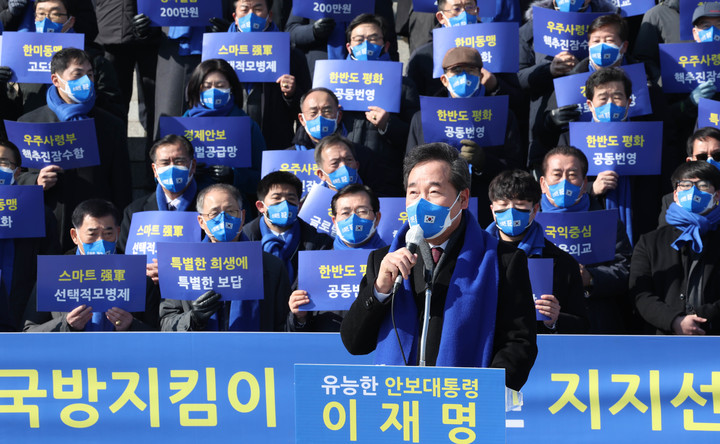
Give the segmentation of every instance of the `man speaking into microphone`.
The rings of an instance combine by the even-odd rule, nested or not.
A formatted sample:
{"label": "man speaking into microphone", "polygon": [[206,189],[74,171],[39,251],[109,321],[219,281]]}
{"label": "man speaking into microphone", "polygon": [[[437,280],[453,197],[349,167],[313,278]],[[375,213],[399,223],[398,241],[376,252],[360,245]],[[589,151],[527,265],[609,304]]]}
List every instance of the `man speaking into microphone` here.
{"label": "man speaking into microphone", "polygon": [[[513,247],[499,242],[484,232],[468,210],[470,176],[468,165],[455,148],[443,143],[432,143],[416,147],[405,157],[403,169],[408,221],[398,233],[390,246],[373,251],[368,258],[367,272],[360,285],[359,295],[341,324],[341,336],[345,346],[351,354],[366,354],[375,350],[375,364],[416,365],[420,362],[421,342],[425,343],[425,363],[432,366],[505,368],[506,386],[518,391],[526,381],[537,354],[535,312],[525,253]],[[415,246],[406,247],[406,232],[417,224],[423,231]],[[423,336],[426,287],[431,290],[430,312],[425,341],[419,340]],[[415,229],[407,237],[412,240]]]}

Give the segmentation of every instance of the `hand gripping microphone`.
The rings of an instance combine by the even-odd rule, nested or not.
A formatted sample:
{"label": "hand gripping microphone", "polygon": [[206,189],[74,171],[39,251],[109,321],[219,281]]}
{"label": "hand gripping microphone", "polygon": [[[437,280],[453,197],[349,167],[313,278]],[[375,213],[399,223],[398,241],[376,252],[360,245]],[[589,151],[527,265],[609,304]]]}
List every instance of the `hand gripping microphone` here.
{"label": "hand gripping microphone", "polygon": [[[424,237],[424,233],[422,229],[419,225],[414,225],[416,226],[411,227],[406,234],[405,241],[406,239],[406,247],[410,252],[411,254],[415,254],[417,252],[418,246],[425,242]],[[391,294],[395,294],[402,284],[403,278],[402,274],[398,274],[395,281]]]}

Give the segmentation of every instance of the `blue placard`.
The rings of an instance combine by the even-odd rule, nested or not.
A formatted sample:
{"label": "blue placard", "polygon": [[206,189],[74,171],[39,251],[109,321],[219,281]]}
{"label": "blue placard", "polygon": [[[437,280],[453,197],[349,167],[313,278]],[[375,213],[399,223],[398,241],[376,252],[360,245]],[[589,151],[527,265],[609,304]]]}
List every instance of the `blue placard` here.
{"label": "blue placard", "polygon": [[222,295],[222,300],[252,300],[263,299],[262,247],[260,242],[224,242],[212,243],[208,242],[190,243],[157,243],[158,274],[161,293],[165,299],[194,300],[209,290],[213,290]]}
{"label": "blue placard", "polygon": [[307,291],[310,299],[309,303],[299,307],[300,310],[307,311],[325,310],[329,311],[340,310],[348,310],[357,297],[360,282],[366,271],[368,256],[371,250],[365,249],[355,249],[338,251],[333,250],[313,251],[300,251],[298,261],[298,288]]}
{"label": "blue placard", "polygon": [[706,2],[702,0],[679,0],[679,14],[680,18],[679,20],[680,40],[694,40],[693,33],[692,17],[695,10],[699,6]]}
{"label": "blue placard", "polygon": [[222,4],[222,0],[137,0],[137,7],[138,14],[144,14],[149,17],[153,26],[161,27],[164,26],[186,26],[205,27],[209,25],[209,19],[216,17],[223,17]]}
{"label": "blue placard", "polygon": [[[432,13],[434,14],[438,12],[437,0],[413,0],[412,4],[414,12],[421,12]],[[477,5],[478,8],[477,17],[492,17],[497,14],[496,9],[497,5],[496,1],[480,1]]]}
{"label": "blue placard", "polygon": [[[549,258],[528,258],[528,269],[534,300],[540,299],[542,295],[546,294],[553,295],[553,259]],[[536,320],[541,321],[550,320],[550,317],[543,315],[536,309]]]}
{"label": "blue placard", "polygon": [[607,13],[575,12],[563,12],[537,6],[533,6],[533,43],[535,52],[546,55],[554,56],[564,51],[569,52],[576,56],[579,61],[588,56],[588,50],[587,33],[590,25],[594,19]]}
{"label": "blue placard", "polygon": [[146,264],[143,257],[110,254],[106,255],[58,255],[38,256],[37,311],[47,311],[68,312],[81,305],[91,306],[94,312],[104,312],[113,307],[117,307],[129,312],[141,312],[145,310],[146,281]]}
{"label": "blue placard", "polygon": [[219,58],[226,60],[235,70],[240,82],[276,82],[279,77],[290,72],[290,42],[289,33],[281,32],[233,32],[229,33],[207,33],[203,35],[202,60]]}
{"label": "blue placard", "polygon": [[80,120],[50,123],[39,123],[19,122],[4,120],[9,140],[17,145],[21,153],[23,167],[40,169],[49,165],[57,165],[64,169],[68,169],[95,166],[100,164],[94,118]]}
{"label": "blue placard", "polygon": [[708,126],[717,128],[720,124],[720,101],[717,101],[709,99],[701,98],[698,103],[698,114],[697,125],[699,129]]}
{"label": "blue placard", "polygon": [[400,112],[402,85],[402,63],[389,61],[322,60],[317,60],[313,80],[313,88],[324,87],[334,92],[344,110],[355,111],[367,111],[369,106],[377,106],[388,112]]}
{"label": "blue placard", "polygon": [[[582,114],[579,121],[588,121],[592,120],[592,115],[586,101],[585,90],[585,85],[587,80],[592,73],[588,72],[555,78],[553,81],[556,96],[557,106],[560,107],[572,104],[582,104]],[[630,108],[628,113],[629,117],[633,117],[652,114],[652,107],[648,90],[644,65],[645,64],[640,63],[636,64],[620,66],[632,82],[632,90]]]}
{"label": "blue placard", "polygon": [[427,443],[505,443],[505,370],[498,369],[386,366],[351,366],[307,365],[297,364],[295,368],[296,444],[331,444],[355,442],[361,443],[394,444],[402,442]]}
{"label": "blue placard", "polygon": [[211,165],[225,165],[233,167],[249,167],[251,163],[251,118],[238,116],[230,117],[214,116],[210,118],[182,117],[172,117],[162,116],[159,120],[161,138],[169,134],[182,135],[193,144],[195,158],[198,163],[205,163]]}
{"label": "blue placard", "polygon": [[0,186],[0,239],[45,237],[45,227],[44,198],[42,186],[9,186],[5,186]]}
{"label": "blue placard", "polygon": [[440,142],[445,142],[460,149],[460,141],[466,139],[472,140],[481,146],[504,146],[507,126],[508,108],[508,96],[504,95],[465,98],[431,97],[420,96],[422,129],[425,143]]}
{"label": "blue placard", "polygon": [[628,17],[640,15],[643,15],[656,4],[655,0],[611,0],[613,4],[619,8],[620,8],[622,17]]}
{"label": "blue placard", "polygon": [[659,44],[659,51],[663,93],[684,93],[691,92],[701,83],[708,81],[714,82],[720,73],[720,42],[710,42],[706,43],[689,43]]}
{"label": "blue placard", "polygon": [[141,211],[133,214],[129,233],[127,241],[125,254],[138,255],[146,255],[148,264],[157,258],[157,242],[199,242],[201,238],[201,229],[198,223],[196,212],[182,211]]}
{"label": "blue placard", "polygon": [[28,83],[51,83],[50,61],[55,53],[64,48],[73,48],[84,49],[84,35],[72,33],[46,33],[24,32],[4,32],[0,47],[2,48],[0,62],[4,66],[9,66],[13,71],[10,81]]}
{"label": "blue placard", "polygon": [[546,238],[564,251],[568,253],[580,263],[584,265],[595,264],[613,260],[615,255],[616,235],[618,215],[616,209],[586,212],[538,213],[536,219],[544,228]]}
{"label": "blue placard", "polygon": [[275,171],[289,171],[298,177],[303,183],[303,198],[307,195],[314,185],[322,182],[315,173],[318,169],[314,159],[314,148],[313,150],[299,151],[286,150],[266,151],[262,152],[262,159],[261,176],[264,177],[269,173]]}
{"label": "blue placard", "polygon": [[335,237],[335,228],[331,218],[331,202],[332,198],[336,193],[327,187],[320,185],[316,185],[309,192],[299,212],[298,216],[306,222],[315,228],[318,232],[330,235]]}
{"label": "blue placard", "polygon": [[475,48],[480,54],[483,61],[484,68],[491,72],[507,72],[516,73],[519,68],[519,43],[518,24],[512,22],[484,23],[453,27],[441,27],[433,30],[433,77],[438,78],[443,75],[442,61],[447,51],[453,48],[462,46]]}
{"label": "blue placard", "polygon": [[652,175],[660,173],[662,151],[662,122],[570,122],[570,144],[578,148],[584,152],[589,162],[589,168],[588,175],[596,175],[603,171],[612,170],[623,176],[638,175]]}
{"label": "blue placard", "polygon": [[299,17],[307,18],[313,20],[318,20],[326,17],[334,19],[337,22],[349,22],[357,16],[364,13],[368,13],[373,14],[375,9],[375,0],[294,0],[292,3],[292,14]]}

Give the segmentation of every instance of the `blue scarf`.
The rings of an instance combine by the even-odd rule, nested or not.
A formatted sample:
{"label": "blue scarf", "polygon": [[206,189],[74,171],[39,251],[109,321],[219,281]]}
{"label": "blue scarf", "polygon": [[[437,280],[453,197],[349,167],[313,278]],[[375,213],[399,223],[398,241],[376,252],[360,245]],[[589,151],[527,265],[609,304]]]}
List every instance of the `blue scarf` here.
{"label": "blue scarf", "polygon": [[347,56],[346,41],[346,30],[349,22],[341,22],[337,23],[329,37],[327,43],[327,52],[328,54],[327,59],[331,60],[336,59],[342,60]]}
{"label": "blue scarf", "polygon": [[115,331],[115,327],[107,318],[104,312],[93,312],[91,321],[88,322],[85,326],[84,331]]}
{"label": "blue scarf", "polygon": [[[179,204],[175,211],[188,211],[188,210],[194,201],[197,189],[197,185],[193,177],[183,194],[179,198]],[[168,203],[165,195],[164,190],[159,183],[156,187],[156,199],[159,211],[168,211]]]}
{"label": "blue scarf", "polygon": [[[533,256],[541,256],[545,243],[544,232],[543,228],[540,224],[533,220],[530,225],[526,230],[524,235],[518,246],[518,248],[524,251],[528,257]],[[497,239],[500,239],[499,230],[495,222],[493,222],[484,230]]]}
{"label": "blue scarf", "polygon": [[298,248],[301,236],[300,229],[300,222],[296,221],[289,230],[284,233],[285,240],[275,235],[266,224],[264,216],[260,215],[259,227],[261,234],[261,239],[263,251],[271,254],[281,259],[284,263],[289,276],[289,280],[292,284],[295,279],[295,271],[291,260]]}
{"label": "blue scarf", "polygon": [[58,93],[57,87],[51,84],[46,93],[46,102],[50,109],[55,113],[59,120],[63,122],[70,121],[88,119],[88,113],[94,108],[96,95],[94,93],[87,102],[78,104],[72,103],[71,104],[65,103]]}
{"label": "blue scarf", "polygon": [[[458,256],[446,297],[440,346],[436,366],[469,367],[488,367],[492,361],[497,305],[499,273],[497,250],[498,241],[482,230],[473,216],[465,209],[462,215],[466,222],[466,229],[462,248]],[[404,281],[404,286],[395,296],[395,319],[402,346],[409,364],[416,365],[420,330],[418,311],[409,279]],[[375,364],[404,365],[392,323],[390,313],[383,320],[378,334]],[[390,248],[391,252],[405,246],[404,241],[409,226],[406,222],[395,237]]]}
{"label": "blue scarf", "polygon": [[550,213],[557,212],[577,212],[588,211],[590,206],[590,199],[587,193],[585,193],[578,202],[571,206],[565,208],[557,207],[551,203],[547,196],[548,195],[543,194],[541,200],[541,211]]}
{"label": "blue scarf", "polygon": [[[260,309],[259,300],[233,300],[231,301],[224,301],[221,309],[211,316],[206,325],[206,331],[220,331],[224,323],[226,309],[229,303],[227,331],[260,331]],[[238,243],[250,240],[241,231]],[[209,237],[206,236],[203,242],[211,242]]]}
{"label": "blue scarf", "polygon": [[631,182],[629,177],[620,176],[618,182],[617,188],[606,193],[606,209],[613,209],[617,208],[619,213],[619,218],[625,226],[626,232],[631,245],[633,245],[631,195]]}
{"label": "blue scarf", "polygon": [[233,110],[235,106],[234,100],[230,100],[227,104],[220,108],[216,109],[211,109],[206,107],[200,102],[196,103],[196,105],[191,108],[184,113],[183,117],[201,117],[224,116],[229,116]]}
{"label": "blue scarf", "polygon": [[179,45],[178,54],[179,56],[200,55],[202,52],[202,41],[205,28],[201,27],[175,26],[171,26],[168,30],[168,38],[172,40],[177,40]]}
{"label": "blue scarf", "polygon": [[674,249],[679,250],[685,243],[690,242],[693,251],[700,254],[703,250],[703,244],[701,236],[711,230],[715,230],[720,222],[720,206],[715,206],[712,211],[705,216],[693,213],[682,208],[677,203],[673,202],[669,207],[666,213],[666,221],[670,224],[682,231],[681,235],[671,244]]}
{"label": "blue scarf", "polygon": [[334,239],[333,250],[345,250],[368,249],[373,250],[381,248],[387,245],[378,234],[376,231],[367,242],[355,247],[351,247],[344,243],[340,237],[336,235]]}

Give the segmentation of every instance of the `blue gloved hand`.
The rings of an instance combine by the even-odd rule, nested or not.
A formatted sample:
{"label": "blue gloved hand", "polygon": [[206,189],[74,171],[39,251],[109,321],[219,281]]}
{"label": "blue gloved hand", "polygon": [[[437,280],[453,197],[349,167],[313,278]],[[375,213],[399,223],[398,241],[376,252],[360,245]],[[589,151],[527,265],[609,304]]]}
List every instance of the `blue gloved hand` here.
{"label": "blue gloved hand", "polygon": [[697,106],[699,99],[704,98],[708,99],[714,96],[717,91],[715,84],[711,81],[707,81],[702,83],[697,87],[690,93],[690,100]]}

